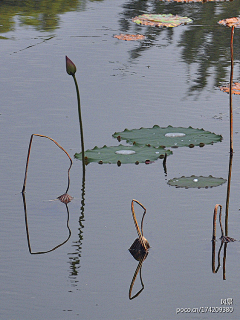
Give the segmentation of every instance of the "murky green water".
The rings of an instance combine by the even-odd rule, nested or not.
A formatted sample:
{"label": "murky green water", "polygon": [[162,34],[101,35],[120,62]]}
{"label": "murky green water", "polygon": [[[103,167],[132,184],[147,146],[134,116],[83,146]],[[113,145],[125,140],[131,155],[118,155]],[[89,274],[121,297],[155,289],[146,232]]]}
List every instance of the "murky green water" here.
{"label": "murky green water", "polygon": [[[239,270],[240,242],[228,243],[225,270],[223,270],[223,249],[220,256],[221,266],[216,274],[212,272],[212,225],[214,204],[222,204],[224,214],[227,191],[227,183],[215,188],[189,189],[170,187],[166,181],[177,177],[196,175],[228,178],[229,156],[229,96],[218,89],[219,85],[229,82],[230,66],[230,29],[217,24],[218,20],[239,15],[240,1],[197,4],[167,3],[156,1],[65,1],[15,2],[5,1],[0,4],[1,60],[0,112],[1,130],[1,227],[0,268],[1,280],[0,319],[110,319],[239,319]],[[29,140],[32,133],[47,135],[62,145],[71,156],[80,151],[80,141],[76,97],[73,79],[65,72],[65,54],[78,66],[76,75],[80,88],[85,145],[86,149],[119,144],[112,137],[113,132],[153,125],[202,128],[223,136],[224,141],[203,147],[172,149],[173,154],[167,158],[167,175],[165,175],[161,159],[149,165],[101,165],[93,163],[86,167],[85,183],[82,182],[82,161],[73,160],[69,193],[74,199],[68,206],[71,237],[65,244],[51,252],[43,254],[30,254],[27,238],[23,200],[21,194]],[[34,136],[30,160],[26,192],[27,222],[32,253],[49,251],[69,237],[67,225],[68,212],[66,206],[58,201],[50,201],[64,193],[67,187],[67,173],[69,162],[67,156],[50,141]],[[144,235],[149,241],[151,248],[141,270],[144,289],[136,299],[129,300],[129,288],[138,263],[127,251],[137,236],[131,214],[131,199],[137,199],[146,207],[147,213],[144,219]],[[239,225],[240,137],[239,98],[236,94],[233,98],[234,143],[228,225],[228,235],[240,241]],[[137,26],[130,18],[143,13],[171,13],[190,17],[194,21],[190,25],[167,29]],[[239,32],[236,28],[234,38],[234,82],[239,80]],[[143,33],[147,38],[141,42],[120,41],[112,36],[120,33]],[[234,307],[232,314],[215,309],[207,312],[205,307]],[[197,312],[176,314],[176,308],[202,308]],[[131,293],[141,290],[139,273]],[[233,299],[233,305],[222,305],[227,297]],[[216,243],[216,254],[221,244],[219,239]],[[142,211],[137,209],[137,214],[140,221]],[[218,223],[217,238],[221,235]]]}

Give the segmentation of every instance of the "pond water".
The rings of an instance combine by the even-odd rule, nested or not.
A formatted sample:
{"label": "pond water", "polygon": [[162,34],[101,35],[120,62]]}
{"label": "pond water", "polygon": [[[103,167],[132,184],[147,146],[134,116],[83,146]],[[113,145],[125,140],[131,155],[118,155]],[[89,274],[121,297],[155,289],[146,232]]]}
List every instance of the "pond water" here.
{"label": "pond water", "polygon": [[[155,1],[71,1],[71,5],[63,1],[15,3],[6,0],[0,3],[1,61],[0,111],[1,131],[1,245],[1,280],[0,319],[112,319],[239,319],[240,315],[240,243],[236,241],[225,246],[225,269],[223,262],[224,250],[220,255],[220,267],[216,273],[212,273],[212,247],[213,211],[216,204],[222,204],[225,217],[227,183],[211,188],[176,188],[167,184],[170,179],[193,175],[228,179],[229,159],[229,95],[220,91],[218,86],[229,82],[230,70],[230,29],[217,24],[219,20],[240,15],[240,1],[192,4]],[[112,136],[113,132],[143,127],[150,129],[153,125],[201,128],[222,135],[223,141],[202,147],[170,149],[174,152],[167,159],[165,173],[162,159],[150,164],[126,165],[89,163],[86,167],[85,181],[82,172],[82,161],[74,159],[74,153],[81,151],[76,94],[73,79],[65,71],[65,54],[78,66],[76,76],[80,89],[85,148],[119,145]],[[144,235],[152,246],[142,266],[141,273],[144,289],[135,299],[129,300],[129,288],[138,263],[127,250],[137,237],[131,213],[131,199],[138,199],[147,209],[144,221]],[[228,223],[228,235],[240,241],[239,189],[240,185],[240,125],[239,98],[236,94],[233,98],[234,151],[232,165]],[[193,20],[192,24],[171,28],[158,28],[135,25],[131,18],[144,13],[169,13],[187,16]],[[57,141],[70,155],[73,160],[70,176],[69,194],[75,198],[67,206],[55,199],[66,191],[69,159],[52,141],[38,137],[33,138],[25,197],[28,230],[26,224],[22,190],[29,140],[33,133],[45,135]],[[240,30],[236,29],[234,39],[234,82],[239,80]],[[119,33],[144,34],[147,38],[142,41],[123,41],[112,37]],[[132,290],[133,295],[141,289],[140,272]],[[216,266],[221,233],[217,221]],[[137,220],[141,220],[143,210],[135,205]],[[54,251],[43,253],[68,240]],[[202,307],[198,312],[187,313],[190,309]],[[219,307],[234,307],[230,311]],[[68,216],[71,235],[67,226]]]}

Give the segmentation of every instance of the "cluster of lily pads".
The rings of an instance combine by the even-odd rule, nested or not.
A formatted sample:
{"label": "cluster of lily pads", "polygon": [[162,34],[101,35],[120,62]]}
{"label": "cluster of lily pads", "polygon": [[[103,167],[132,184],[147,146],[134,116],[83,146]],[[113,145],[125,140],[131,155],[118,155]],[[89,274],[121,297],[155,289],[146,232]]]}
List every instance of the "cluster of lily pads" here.
{"label": "cluster of lily pads", "polygon": [[[112,163],[119,165],[136,163],[134,164],[144,163],[148,164],[160,159],[165,159],[174,152],[170,149],[181,147],[187,147],[192,148],[196,146],[202,147],[205,145],[222,141],[222,136],[202,129],[175,127],[170,126],[166,127],[160,127],[155,124],[152,128],[126,129],[121,132],[115,132],[112,136],[120,142],[123,140],[130,145],[119,144],[118,146],[104,146],[100,148],[96,146],[93,149],[84,151],[84,161],[82,153],[76,153],[74,157],[81,160],[88,164],[91,162],[98,162],[99,164]],[[191,18],[168,14],[143,14],[132,19],[133,22],[140,25],[146,25],[156,27],[176,27],[180,25],[185,25],[192,22]],[[172,179],[167,182],[171,186],[189,188],[205,188],[219,186],[227,181],[222,178],[195,176],[186,177],[182,177]],[[117,39],[130,41],[135,40],[144,40],[145,36],[141,35],[121,34],[113,36]],[[237,26],[239,22],[239,18],[233,18],[218,22],[220,24]],[[166,1],[189,2],[205,2],[208,0],[168,0]],[[220,89],[228,93],[228,87],[223,87]],[[236,82],[236,93],[239,90]]]}
{"label": "cluster of lily pads", "polygon": [[[166,127],[161,127],[155,125],[151,128],[143,128],[130,130],[126,129],[121,132],[115,132],[112,136],[119,141],[124,140],[130,145],[119,144],[118,146],[111,146],[107,147],[106,145],[101,148],[95,146],[93,149],[85,151],[85,163],[88,164],[91,162],[98,162],[99,164],[110,163],[116,164],[120,166],[122,164],[134,164],[144,163],[148,164],[158,159],[162,159],[166,156],[172,154],[172,150],[166,149],[167,148],[187,147],[192,148],[196,146],[202,147],[205,145],[222,141],[222,136],[203,129],[197,129],[190,127],[186,128],[182,127],[174,127],[170,126]],[[82,153],[76,153],[75,158],[82,160]]]}

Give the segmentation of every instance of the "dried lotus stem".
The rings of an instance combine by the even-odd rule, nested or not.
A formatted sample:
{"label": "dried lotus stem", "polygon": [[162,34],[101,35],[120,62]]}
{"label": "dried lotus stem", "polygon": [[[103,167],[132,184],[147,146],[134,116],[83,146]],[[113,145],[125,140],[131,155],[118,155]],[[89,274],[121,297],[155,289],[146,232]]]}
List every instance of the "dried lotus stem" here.
{"label": "dried lotus stem", "polygon": [[23,185],[22,192],[23,193],[25,192],[27,176],[29,160],[30,156],[31,148],[32,144],[33,136],[37,136],[46,138],[54,142],[59,148],[65,152],[68,157],[70,161],[70,166],[68,170],[68,186],[66,192],[67,193],[69,188],[70,182],[70,177],[69,173],[72,165],[72,160],[71,158],[65,149],[61,146],[53,139],[47,136],[38,134],[32,134],[30,139],[28,151],[26,166],[25,172],[25,176]]}

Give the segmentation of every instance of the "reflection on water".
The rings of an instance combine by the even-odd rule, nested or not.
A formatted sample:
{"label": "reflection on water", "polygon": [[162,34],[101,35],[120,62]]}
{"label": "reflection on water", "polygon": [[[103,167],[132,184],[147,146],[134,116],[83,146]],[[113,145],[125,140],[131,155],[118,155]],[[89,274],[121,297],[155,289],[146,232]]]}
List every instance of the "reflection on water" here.
{"label": "reflection on water", "polygon": [[55,246],[51,249],[45,251],[41,251],[33,252],[31,247],[29,230],[28,225],[27,207],[25,193],[22,193],[24,209],[25,217],[25,221],[26,231],[27,237],[28,247],[30,254],[43,254],[51,252],[55,250],[60,247],[68,241],[71,236],[71,231],[69,225],[69,211],[68,206],[69,205],[65,204],[67,212],[67,227],[69,234],[66,240]]}
{"label": "reflection on water", "polygon": [[[138,266],[137,267],[135,271],[130,285],[129,292],[129,299],[131,300],[137,297],[142,292],[144,288],[144,284],[143,283],[141,271],[143,262],[146,258],[148,254],[148,252],[146,252],[142,254],[139,260]],[[140,271],[140,280],[142,288],[133,296],[132,295],[132,290],[139,271]]]}
{"label": "reflection on water", "polygon": [[[200,93],[208,84],[210,77],[214,73],[214,81],[213,86],[218,87],[222,82],[226,81],[227,69],[229,67],[230,53],[227,49],[229,46],[229,37],[230,31],[218,25],[218,21],[227,17],[239,16],[240,12],[240,0],[236,0],[230,3],[221,3],[217,2],[205,3],[194,3],[190,6],[172,2],[167,5],[160,1],[155,2],[151,2],[139,0],[128,1],[122,6],[124,11],[120,14],[119,25],[120,31],[124,33],[141,34],[145,34],[145,40],[139,42],[139,44],[129,51],[130,60],[136,59],[153,46],[162,48],[173,44],[174,28],[167,28],[145,27],[132,23],[131,19],[136,16],[145,13],[149,13],[164,14],[171,13],[175,15],[188,16],[193,20],[193,24],[188,26],[183,26],[183,30],[181,38],[177,45],[182,48],[182,59],[189,67],[189,78],[191,81],[188,90],[188,95]],[[85,11],[88,0],[75,0],[68,2],[62,0],[48,1],[33,1],[1,1],[0,6],[0,33],[6,33],[15,29],[16,23],[15,17],[18,17],[21,26],[31,26],[40,31],[52,31],[59,27],[60,23],[60,15],[72,11]],[[238,40],[234,45],[237,54],[240,50],[240,42]],[[162,36],[161,43],[157,40]]]}
{"label": "reflection on water", "polygon": [[82,183],[81,194],[81,201],[80,212],[78,234],[78,240],[73,242],[72,247],[74,250],[73,252],[69,253],[70,273],[69,278],[70,278],[73,286],[78,282],[77,279],[78,271],[80,267],[80,262],[82,247],[83,236],[83,232],[84,224],[83,226],[84,216],[85,196],[85,171],[83,171]]}
{"label": "reflection on water", "polygon": [[[199,93],[207,86],[211,76],[214,74],[214,81],[213,86],[217,87],[226,80],[230,58],[230,51],[228,50],[230,42],[230,30],[223,29],[218,25],[218,21],[227,17],[234,17],[240,15],[240,0],[237,0],[230,3],[195,3],[190,6],[174,3],[170,3],[164,6],[160,1],[149,4],[150,3],[139,0],[137,1],[129,1],[123,6],[124,10],[119,21],[121,31],[127,33],[139,33],[145,35],[145,40],[141,41],[138,46],[129,51],[130,59],[136,59],[146,50],[152,47],[162,46],[167,46],[173,43],[174,28],[161,28],[145,27],[132,24],[131,19],[137,15],[144,13],[148,13],[165,14],[170,13],[182,16],[187,16],[193,20],[193,25],[184,26],[181,38],[177,45],[182,48],[182,59],[189,67],[189,76],[191,83],[188,91],[188,95]],[[235,51],[239,52],[240,48],[240,42],[236,40],[235,47]],[[160,45],[155,43],[163,33],[163,38]]]}
{"label": "reflection on water", "polygon": [[[212,271],[213,273],[217,273],[220,267],[220,256],[223,245],[224,244],[223,268],[223,280],[226,280],[226,263],[227,245],[229,242],[233,242],[237,241],[235,239],[228,236],[228,218],[229,210],[230,188],[231,182],[232,164],[232,160],[233,156],[231,152],[229,159],[229,165],[228,180],[227,193],[226,200],[225,221],[225,236],[224,233],[221,217],[222,211],[222,206],[218,204],[217,203],[214,210],[213,221],[213,225],[212,246]],[[221,231],[221,238],[220,236],[221,244],[218,253],[218,265],[216,269],[215,264],[215,257],[216,235],[216,222],[218,209],[219,207],[219,223]]]}
{"label": "reflection on water", "polygon": [[14,31],[16,23],[15,19],[16,15],[19,19],[20,26],[31,26],[40,31],[52,31],[58,27],[60,22],[60,15],[70,11],[83,11],[85,8],[87,0],[70,0],[72,1],[59,0],[47,1],[43,0],[37,1],[33,0],[25,1],[13,1],[5,0],[0,2],[0,33],[4,33],[10,31]]}

